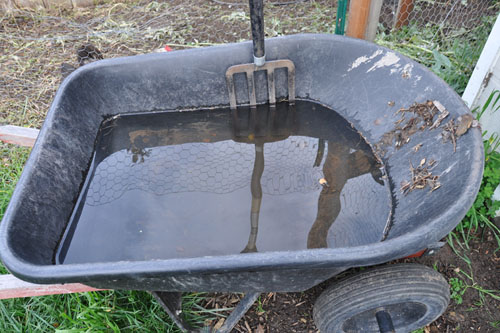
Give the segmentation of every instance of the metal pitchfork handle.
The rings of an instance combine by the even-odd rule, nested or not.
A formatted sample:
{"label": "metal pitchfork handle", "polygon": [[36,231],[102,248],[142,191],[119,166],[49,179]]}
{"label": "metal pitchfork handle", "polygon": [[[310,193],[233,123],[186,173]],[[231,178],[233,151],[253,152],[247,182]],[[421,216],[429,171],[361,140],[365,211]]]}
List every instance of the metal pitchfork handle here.
{"label": "metal pitchfork handle", "polygon": [[265,54],[264,31],[264,19],[263,4],[263,0],[249,0],[250,13],[251,23],[251,27],[253,42],[253,46],[254,64],[258,67],[265,65]]}

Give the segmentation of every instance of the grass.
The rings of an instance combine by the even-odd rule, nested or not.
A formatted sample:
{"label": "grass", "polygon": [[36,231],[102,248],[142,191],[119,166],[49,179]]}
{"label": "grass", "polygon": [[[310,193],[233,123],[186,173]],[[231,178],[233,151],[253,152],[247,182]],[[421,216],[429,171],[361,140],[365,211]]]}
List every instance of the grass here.
{"label": "grass", "polygon": [[[19,178],[26,160],[29,154],[30,149],[7,144],[0,142],[0,219],[1,220],[4,214],[4,213],[18,179]],[[4,274],[8,273],[6,269],[0,263],[0,274]]]}
{"label": "grass", "polygon": [[30,151],[30,149],[28,148],[11,145],[0,142],[0,218],[1,218],[9,201],[17,181],[22,171]]}
{"label": "grass", "polygon": [[[0,302],[0,332],[47,332],[51,331],[62,332],[131,332],[135,331],[154,332],[180,332],[165,312],[149,293],[138,291],[103,291],[85,293],[4,300]],[[189,294],[184,296],[183,309],[187,321],[193,325],[200,326],[207,320],[215,319],[215,313],[202,309],[199,305],[203,299],[203,294]]]}
{"label": "grass", "polygon": [[[146,53],[167,44],[175,49],[199,47],[249,39],[248,16],[240,6],[229,7],[195,0],[161,2],[135,0],[116,4],[108,1],[97,8],[71,12],[36,12],[24,11],[13,14],[0,14],[0,123],[36,127],[41,125],[60,81],[58,68],[62,62],[75,63],[74,51],[79,44],[90,41],[103,51],[105,58]],[[136,331],[177,332],[178,330],[150,294],[138,291],[104,291],[96,292],[5,300],[0,301],[0,332],[87,332],[91,331],[120,332]],[[459,93],[463,92],[496,16],[485,15],[480,23],[469,29],[453,29],[442,24],[423,25],[415,22],[400,30],[386,33],[381,28],[376,40],[380,44],[396,50],[429,67]],[[288,6],[266,6],[266,35],[270,37],[301,32],[315,32],[330,33],[334,31],[335,8],[330,1],[324,0]],[[477,202],[448,240],[457,255],[470,265],[470,260],[467,256],[470,241],[479,237],[477,231],[486,228],[492,229],[498,242],[499,233],[489,219],[497,204],[488,201],[493,187],[499,176],[498,156],[491,149],[497,141],[485,140],[487,150],[485,176]],[[1,219],[30,150],[0,143],[0,215]],[[458,303],[467,289],[475,289],[478,293],[480,302],[486,297],[499,298],[499,291],[483,289],[474,279],[471,267],[470,272],[459,271],[450,281],[453,299]],[[184,313],[188,321],[199,326],[205,321],[219,317],[222,313],[202,309],[206,294],[191,293],[184,296]],[[497,321],[489,323],[493,327],[500,327]],[[1,264],[0,273],[8,273]],[[483,108],[477,112],[491,112]],[[262,304],[258,303],[259,310],[263,311]],[[492,5],[498,10],[498,2]]]}

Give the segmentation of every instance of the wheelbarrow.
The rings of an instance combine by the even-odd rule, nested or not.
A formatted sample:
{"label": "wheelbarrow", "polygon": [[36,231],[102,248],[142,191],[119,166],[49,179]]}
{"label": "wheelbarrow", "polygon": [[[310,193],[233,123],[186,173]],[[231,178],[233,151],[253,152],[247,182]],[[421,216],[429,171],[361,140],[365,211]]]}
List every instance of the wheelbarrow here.
{"label": "wheelbarrow", "polygon": [[[304,291],[350,268],[374,266],[411,255],[425,249],[436,249],[441,241],[462,219],[473,202],[481,181],[484,155],[480,130],[473,127],[457,139],[455,152],[451,144],[443,142],[443,125],[470,113],[458,95],[441,80],[424,67],[394,51],[367,42],[334,35],[309,34],[274,38],[266,40],[266,60],[289,59],[295,66],[295,100],[308,101],[337,112],[373,150],[382,147],[379,157],[368,169],[358,171],[388,184],[392,206],[389,219],[368,219],[364,227],[351,229],[339,246],[327,247],[320,235],[332,225],[317,223],[307,248],[282,251],[254,251],[252,234],[245,253],[161,259],[115,260],[99,260],[94,262],[66,263],[58,261],[61,245],[94,157],[94,149],[102,121],[127,115],[154,114],[162,110],[184,110],[175,114],[180,118],[194,114],[200,110],[228,107],[224,122],[211,122],[215,134],[232,138],[236,132],[230,126],[231,109],[225,73],[231,66],[253,62],[252,43],[248,42],[206,48],[105,60],[86,65],[70,75],[60,87],[12,197],[0,227],[0,253],[3,262],[13,274],[24,280],[40,284],[77,282],[98,288],[151,291],[182,330],[190,330],[179,315],[181,291],[220,291],[246,293],[244,297],[219,331],[229,331],[261,293],[275,291],[285,292]],[[448,285],[440,275],[431,269],[417,265],[390,265],[378,267],[350,276],[327,289],[315,302],[314,320],[322,332],[398,331],[407,332],[425,325],[437,318],[446,308],[449,298]],[[407,109],[415,103],[425,104],[429,101],[446,108],[448,115],[438,128],[412,131],[402,144],[394,144],[393,136],[400,109]],[[425,159],[438,161],[431,172],[439,177],[440,187],[400,191],[411,175],[410,165],[417,167]],[[255,98],[258,105],[268,103],[267,78],[255,75]],[[290,99],[286,73],[276,71],[276,100]],[[129,146],[137,163],[146,156],[148,147],[167,145],[160,135],[154,144]],[[244,78],[235,78],[235,93],[239,104],[251,104]],[[336,165],[323,156],[322,171]],[[375,164],[383,163],[385,174],[377,174]],[[301,113],[300,127],[307,122],[307,114]],[[291,125],[284,137],[299,130]],[[325,189],[324,200],[335,200]],[[325,154],[318,143],[318,157]],[[346,150],[345,158],[357,151]],[[254,141],[254,146],[267,145]]]}

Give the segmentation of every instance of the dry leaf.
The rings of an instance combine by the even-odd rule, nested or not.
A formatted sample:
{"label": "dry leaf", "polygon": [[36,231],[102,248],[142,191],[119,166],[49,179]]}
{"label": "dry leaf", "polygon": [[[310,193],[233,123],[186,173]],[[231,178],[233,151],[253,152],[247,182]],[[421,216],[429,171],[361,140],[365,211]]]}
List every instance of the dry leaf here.
{"label": "dry leaf", "polygon": [[258,328],[253,332],[256,333],[265,333],[264,327],[260,324],[256,327]]}
{"label": "dry leaf", "polygon": [[439,101],[435,100],[436,101],[433,101],[434,106],[442,113],[446,111],[446,109]]}
{"label": "dry leaf", "polygon": [[225,318],[221,318],[216,324],[213,328],[214,332],[215,331],[221,328],[223,325],[225,321]]}

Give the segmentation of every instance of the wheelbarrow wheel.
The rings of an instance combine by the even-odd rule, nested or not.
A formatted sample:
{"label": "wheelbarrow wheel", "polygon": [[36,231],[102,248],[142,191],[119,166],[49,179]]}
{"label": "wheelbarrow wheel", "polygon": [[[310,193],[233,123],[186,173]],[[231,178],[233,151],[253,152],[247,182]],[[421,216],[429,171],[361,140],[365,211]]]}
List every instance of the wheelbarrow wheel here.
{"label": "wheelbarrow wheel", "polygon": [[379,267],[364,271],[340,281],[323,292],[318,298],[314,306],[313,314],[315,323],[322,333],[329,332],[389,332],[393,330],[384,330],[377,320],[382,311],[385,317],[388,313],[390,319],[386,320],[385,324],[393,325],[397,332],[408,332],[425,326],[437,319],[447,308],[450,296],[448,283],[440,274],[428,267],[416,264],[398,264]]}

